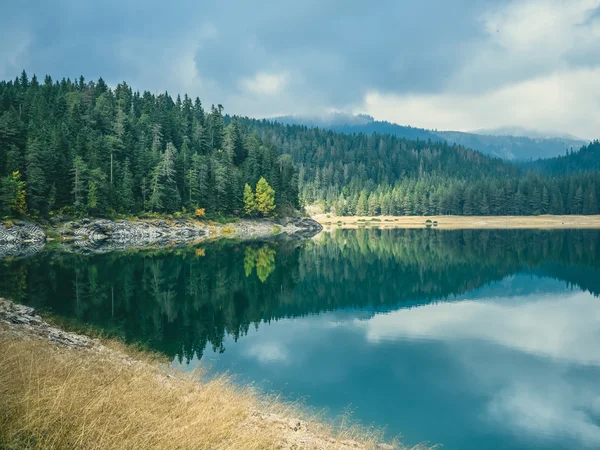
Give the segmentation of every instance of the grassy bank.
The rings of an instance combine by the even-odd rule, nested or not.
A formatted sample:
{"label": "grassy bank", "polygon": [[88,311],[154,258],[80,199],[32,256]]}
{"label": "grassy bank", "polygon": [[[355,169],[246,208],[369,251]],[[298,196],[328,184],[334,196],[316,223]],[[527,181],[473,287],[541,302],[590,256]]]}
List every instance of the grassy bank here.
{"label": "grassy bank", "polygon": [[320,215],[312,217],[326,228],[355,228],[369,226],[375,226],[383,228],[425,228],[428,224],[433,227],[443,229],[552,229],[585,228],[591,229],[600,228],[600,215],[588,216],[567,215],[557,216],[552,215],[530,216],[382,216],[372,217]]}
{"label": "grassy bank", "polygon": [[[88,339],[80,343],[76,335],[51,328],[46,323],[32,325],[27,318],[20,324],[0,315],[0,441],[0,449],[54,449],[75,448],[98,449],[313,449],[374,449],[403,448],[381,444],[381,434],[350,427],[334,428],[300,412],[298,407],[258,393],[247,387],[238,386],[225,376],[199,382],[199,374],[185,374],[168,368],[168,364],[155,356],[132,349],[114,341],[99,342]],[[52,342],[53,336],[64,336],[64,343]]]}

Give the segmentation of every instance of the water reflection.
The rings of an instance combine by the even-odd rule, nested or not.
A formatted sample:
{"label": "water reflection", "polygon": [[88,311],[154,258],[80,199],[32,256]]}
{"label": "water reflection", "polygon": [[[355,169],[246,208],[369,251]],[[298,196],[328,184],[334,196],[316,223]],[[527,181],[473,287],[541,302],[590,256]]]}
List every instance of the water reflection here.
{"label": "water reflection", "polygon": [[310,405],[339,413],[351,404],[361,422],[387,426],[391,435],[402,432],[410,444],[426,440],[443,443],[446,449],[523,449],[596,448],[600,446],[600,308],[600,231],[564,230],[447,231],[446,230],[340,230],[303,243],[289,240],[244,243],[221,241],[185,249],[86,255],[49,252],[30,258],[0,261],[0,295],[51,310],[69,321],[87,324],[165,353],[188,368],[201,360],[217,370],[228,370],[292,398],[305,397]]}
{"label": "water reflection", "polygon": [[600,376],[600,353],[597,348],[600,335],[600,304],[593,294],[557,287],[553,279],[522,274],[518,276],[539,287],[541,292],[522,296],[512,290],[498,298],[486,287],[456,298],[453,302],[422,305],[396,311],[376,313],[366,317],[359,312],[349,311],[286,319],[250,334],[222,355],[206,355],[207,362],[217,371],[227,370],[294,398],[304,397],[310,405],[339,413],[350,403],[358,418],[368,424],[386,424],[389,434],[403,433],[407,443],[414,444],[425,439],[442,443],[448,449],[552,449],[597,448],[600,443],[600,388],[597,381]]}
{"label": "water reflection", "polygon": [[[446,231],[426,230],[339,230],[333,234],[321,234],[318,240],[301,243],[294,241],[240,243],[224,241],[206,244],[197,248],[90,255],[50,252],[31,258],[1,261],[0,294],[42,308],[48,308],[65,317],[88,323],[132,341],[143,342],[156,350],[184,359],[203,354],[206,345],[224,352],[224,336],[231,335],[235,341],[262,322],[357,307],[368,312],[393,310],[433,302],[447,301],[485,285],[498,282],[518,273],[547,276],[564,281],[558,286],[572,286],[598,294],[600,290],[600,248],[597,230],[543,231],[521,230]],[[422,326],[436,315],[428,312],[419,322]],[[523,282],[522,289],[532,289],[532,283]]]}

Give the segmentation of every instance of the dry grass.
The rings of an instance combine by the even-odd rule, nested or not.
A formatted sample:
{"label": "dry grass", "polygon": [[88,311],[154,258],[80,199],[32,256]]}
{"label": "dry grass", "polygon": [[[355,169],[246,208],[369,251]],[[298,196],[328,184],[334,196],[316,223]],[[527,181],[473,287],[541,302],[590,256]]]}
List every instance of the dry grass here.
{"label": "dry grass", "polygon": [[345,217],[319,215],[312,217],[322,224],[334,228],[355,228],[369,226],[376,226],[380,228],[426,228],[426,220],[439,222],[435,228],[444,229],[563,229],[578,228],[595,229],[600,228],[600,215],[588,216],[567,215],[557,216],[552,215],[530,216],[395,216],[361,217],[357,216]]}
{"label": "dry grass", "polygon": [[298,416],[295,407],[259,396],[250,389],[238,387],[225,377],[199,383],[198,374],[188,375],[178,372],[169,372],[161,362],[140,353],[140,358],[131,358],[137,353],[118,344],[111,348],[99,344],[89,348],[73,348],[57,345],[37,337],[5,332],[0,328],[0,448],[9,449],[240,449],[286,449],[299,448],[358,449],[377,448],[379,433],[367,434],[358,428],[346,427],[338,431],[316,422],[289,418]]}
{"label": "dry grass", "polygon": [[1,448],[15,448],[158,449],[175,448],[220,449],[233,448],[266,449],[276,447],[276,436],[266,430],[258,436],[251,428],[238,426],[248,418],[248,407],[252,400],[251,394],[230,386],[224,378],[201,384],[183,376],[168,378],[150,364],[133,362],[124,363],[104,354],[78,349],[57,348],[51,344],[33,341],[14,340],[1,343],[0,358],[3,362],[0,374]]}

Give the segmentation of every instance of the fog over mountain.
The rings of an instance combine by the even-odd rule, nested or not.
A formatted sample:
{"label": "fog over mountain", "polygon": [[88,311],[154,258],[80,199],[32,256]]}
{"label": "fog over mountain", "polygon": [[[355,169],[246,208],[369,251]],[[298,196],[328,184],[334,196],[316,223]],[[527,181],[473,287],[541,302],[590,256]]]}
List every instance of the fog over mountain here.
{"label": "fog over mountain", "polygon": [[470,133],[482,135],[503,136],[512,136],[527,137],[535,139],[551,139],[555,138],[588,142],[588,141],[572,134],[568,133],[549,130],[541,130],[531,129],[519,126],[504,126],[506,127],[501,127],[486,129],[480,129],[471,131]]}
{"label": "fog over mountain", "polygon": [[328,129],[344,133],[359,133],[370,134],[374,133],[389,134],[409,139],[442,141],[467,147],[477,150],[489,155],[507,160],[525,161],[564,155],[567,150],[577,150],[590,142],[567,133],[538,131],[516,126],[491,129],[482,129],[470,132],[431,130],[376,120],[370,115],[362,114],[354,115],[341,112],[334,112],[316,116],[308,116],[292,115],[276,117],[271,119],[285,124],[296,125],[303,125]]}

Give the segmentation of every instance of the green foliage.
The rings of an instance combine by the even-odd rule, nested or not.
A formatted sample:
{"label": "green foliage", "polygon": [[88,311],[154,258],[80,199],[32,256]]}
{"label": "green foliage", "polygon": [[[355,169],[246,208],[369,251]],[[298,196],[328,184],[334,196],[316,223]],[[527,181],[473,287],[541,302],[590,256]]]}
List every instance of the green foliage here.
{"label": "green foliage", "polygon": [[[236,118],[267,141],[281,143],[298,169],[299,198],[302,205],[320,205],[326,213],[331,211],[337,215],[432,215],[436,214],[475,215],[576,214],[586,210],[590,214],[598,213],[597,203],[600,193],[600,143],[595,142],[577,152],[570,152],[567,156],[533,163],[534,170],[527,164],[524,169],[460,146],[430,140],[409,140],[390,135],[376,134],[343,134],[296,125],[283,125],[273,122]],[[581,195],[576,193],[581,186]]]}
{"label": "green foliage", "polygon": [[275,204],[294,209],[298,208],[298,177],[289,155],[282,155],[273,141],[265,140],[238,121],[224,120],[222,105],[212,106],[207,115],[199,99],[192,100],[187,95],[176,100],[168,95],[135,92],[124,82],[112,90],[102,80],[86,82],[81,78],[74,82],[66,78],[54,83],[49,76],[41,86],[35,77],[31,80],[0,81],[0,213],[13,216],[25,210],[22,206],[8,206],[14,183],[7,178],[14,172],[20,173],[23,184],[27,211],[35,216],[49,217],[53,212],[70,210],[73,214],[109,216],[116,213],[137,216],[149,213],[174,214],[184,207],[191,211],[203,208],[209,218],[237,216],[244,206],[243,194],[245,183],[253,187],[262,176],[269,180],[276,193]]}
{"label": "green foliage", "polygon": [[22,181],[20,172],[17,170],[7,176],[2,185],[2,189],[3,193],[2,198],[2,203],[4,204],[4,208],[8,213],[16,216],[25,215],[27,211],[26,196],[26,183]]}
{"label": "green foliage", "polygon": [[249,216],[253,216],[257,210],[257,206],[256,206],[254,194],[250,185],[246,184],[244,188],[244,193],[243,197],[244,203],[244,211],[245,215]]}
{"label": "green foliage", "polygon": [[[404,139],[389,135],[343,134],[300,126],[286,126],[271,122],[224,116],[222,105],[212,106],[206,113],[200,100],[136,92],[123,82],[111,90],[102,79],[92,81],[63,79],[55,82],[48,76],[43,84],[25,75],[15,81],[0,81],[0,206],[2,215],[14,216],[26,213],[45,218],[58,211],[69,211],[77,215],[148,214],[174,214],[184,207],[191,212],[202,207],[210,219],[248,214],[246,186],[256,186],[254,197],[256,213],[266,217],[290,213],[301,206],[318,205],[338,215],[471,215],[598,214],[600,193],[600,143],[596,141],[576,152],[569,151],[564,157],[529,164],[520,168],[463,147],[435,141]],[[20,186],[11,175],[18,171]],[[20,192],[18,206],[14,201],[16,192]]]}
{"label": "green foliage", "polygon": [[261,177],[256,186],[255,203],[256,201],[256,209],[259,213],[265,217],[269,217],[273,215],[275,210],[275,192],[267,182],[264,177]]}

